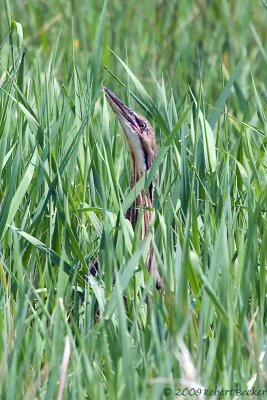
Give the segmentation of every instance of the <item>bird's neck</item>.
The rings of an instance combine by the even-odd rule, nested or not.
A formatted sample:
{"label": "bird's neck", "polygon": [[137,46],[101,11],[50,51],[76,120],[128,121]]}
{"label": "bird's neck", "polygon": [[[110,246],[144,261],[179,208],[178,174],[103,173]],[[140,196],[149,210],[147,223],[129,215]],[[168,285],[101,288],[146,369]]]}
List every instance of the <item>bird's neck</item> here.
{"label": "bird's neck", "polygon": [[[133,227],[135,226],[138,219],[139,212],[142,212],[141,231],[141,239],[144,238],[148,229],[151,218],[151,211],[146,209],[142,210],[140,209],[145,208],[152,208],[152,197],[153,188],[152,184],[149,191],[145,193],[144,189],[138,194],[135,201],[132,205],[128,210],[126,214],[127,219],[129,219]],[[141,171],[137,169],[137,164],[134,157],[132,157],[132,166],[130,183],[130,187],[133,188],[137,181],[141,178],[145,171]]]}
{"label": "bird's neck", "polygon": [[[150,210],[141,208],[151,208],[153,199],[152,200],[153,192],[153,183],[151,183],[150,187],[148,192],[146,193],[142,190],[137,196],[135,201],[132,205],[128,210],[126,214],[126,218],[129,219],[133,227],[134,228],[138,219],[139,212],[143,213],[142,214],[141,227],[140,235],[140,239],[143,240],[148,230],[150,224],[152,213]],[[156,286],[159,291],[161,287],[161,279],[158,270],[157,263],[154,256],[154,252],[152,242],[150,245],[149,250],[146,257],[146,265],[149,272],[154,274],[156,279]],[[138,174],[132,162],[132,167],[130,184],[131,188],[133,187],[143,174]]]}

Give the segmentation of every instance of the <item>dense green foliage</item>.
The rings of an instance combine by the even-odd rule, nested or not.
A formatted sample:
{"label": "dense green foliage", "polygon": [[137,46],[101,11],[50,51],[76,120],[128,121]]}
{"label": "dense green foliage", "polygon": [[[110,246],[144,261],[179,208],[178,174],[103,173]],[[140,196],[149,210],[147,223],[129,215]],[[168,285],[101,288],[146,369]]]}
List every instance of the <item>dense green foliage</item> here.
{"label": "dense green foliage", "polygon": [[[267,64],[266,33],[267,1],[159,0],[97,2],[70,0],[32,1],[2,0],[0,19],[0,391],[2,399],[153,399],[174,398],[177,389],[192,388],[204,398],[212,398],[204,390],[265,389],[267,384],[266,358],[267,176],[266,70]],[[134,108],[148,117],[156,132],[158,154],[150,171],[133,190],[129,190],[129,155],[121,129],[103,97],[100,86],[104,83]],[[123,215],[142,187],[147,188],[156,174],[156,180],[153,222],[148,237],[140,243],[138,225],[134,231]],[[154,229],[153,245],[163,281],[162,294],[158,293],[145,268],[145,255]],[[84,281],[88,265],[96,256],[99,260],[99,275]],[[224,393],[222,398],[233,399],[234,393]],[[178,398],[196,398],[185,393]],[[255,398],[267,398],[261,391]]]}

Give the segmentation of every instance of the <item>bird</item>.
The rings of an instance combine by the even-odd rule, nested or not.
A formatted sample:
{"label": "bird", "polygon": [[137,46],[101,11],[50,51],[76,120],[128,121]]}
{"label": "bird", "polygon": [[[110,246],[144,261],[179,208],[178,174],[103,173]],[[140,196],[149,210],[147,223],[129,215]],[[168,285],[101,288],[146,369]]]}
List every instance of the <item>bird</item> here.
{"label": "bird", "polygon": [[[146,118],[134,111],[126,105],[107,87],[102,87],[107,100],[118,120],[123,130],[126,140],[131,160],[130,188],[133,188],[137,181],[150,169],[156,154],[156,147],[155,134],[150,124]],[[151,210],[153,201],[154,181],[153,179],[147,192],[143,190],[138,194],[136,200],[127,211],[125,216],[130,222],[134,228],[137,222],[139,212],[142,207],[142,216],[140,235],[140,239],[143,240],[148,232],[152,215]],[[154,276],[157,290],[161,291],[161,280],[154,254],[152,243],[150,243],[150,247],[146,259],[146,267],[149,273]]]}

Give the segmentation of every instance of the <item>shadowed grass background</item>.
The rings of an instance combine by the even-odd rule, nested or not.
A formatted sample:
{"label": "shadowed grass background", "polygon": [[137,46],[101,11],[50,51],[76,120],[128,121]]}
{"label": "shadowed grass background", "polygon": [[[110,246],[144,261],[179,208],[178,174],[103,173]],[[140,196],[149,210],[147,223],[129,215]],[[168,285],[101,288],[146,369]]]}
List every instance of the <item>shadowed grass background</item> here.
{"label": "shadowed grass background", "polygon": [[[54,0],[47,2],[2,0],[0,20],[0,398],[9,399],[164,398],[164,387],[171,390],[169,398],[174,398],[177,389],[192,388],[198,398],[212,398],[203,389],[265,389],[267,381],[266,368],[266,197],[266,5],[266,1],[177,1],[107,2]],[[149,173],[130,192],[129,187],[129,156],[121,129],[100,93],[102,82],[113,90],[126,102],[148,117],[155,129],[159,152]],[[138,227],[134,231],[123,215],[140,189],[147,188],[156,175],[154,214],[150,235],[140,243]],[[146,271],[144,261],[151,237],[163,280],[163,294],[159,295]],[[84,282],[87,266],[97,256],[99,260],[99,275]],[[147,294],[151,297],[149,310],[146,304]],[[232,399],[234,394],[226,393],[223,398]],[[189,398],[186,390],[181,398]]]}

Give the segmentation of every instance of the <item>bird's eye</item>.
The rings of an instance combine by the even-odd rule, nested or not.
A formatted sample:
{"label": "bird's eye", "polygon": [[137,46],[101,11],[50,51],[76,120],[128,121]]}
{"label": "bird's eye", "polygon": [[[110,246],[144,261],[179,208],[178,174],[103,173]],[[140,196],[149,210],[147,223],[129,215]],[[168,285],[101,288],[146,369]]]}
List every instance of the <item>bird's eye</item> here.
{"label": "bird's eye", "polygon": [[139,125],[140,129],[145,129],[147,127],[146,123],[145,123],[141,121],[140,120]]}

